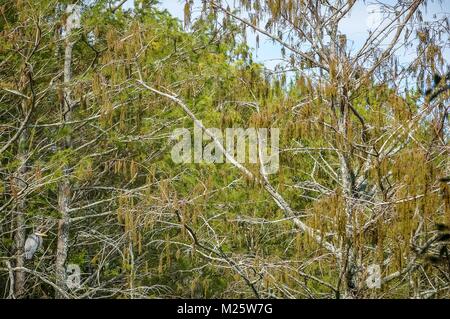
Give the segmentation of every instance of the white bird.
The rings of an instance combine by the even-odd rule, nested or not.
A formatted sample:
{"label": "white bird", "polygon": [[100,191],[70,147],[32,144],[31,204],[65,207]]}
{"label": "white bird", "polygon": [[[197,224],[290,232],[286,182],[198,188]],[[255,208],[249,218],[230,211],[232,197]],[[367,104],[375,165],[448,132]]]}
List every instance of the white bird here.
{"label": "white bird", "polygon": [[25,259],[30,260],[34,257],[33,256],[37,250],[41,247],[43,242],[43,238],[42,237],[46,236],[46,234],[39,232],[35,232],[31,234],[30,234],[26,240],[25,243],[24,249],[24,253]]}

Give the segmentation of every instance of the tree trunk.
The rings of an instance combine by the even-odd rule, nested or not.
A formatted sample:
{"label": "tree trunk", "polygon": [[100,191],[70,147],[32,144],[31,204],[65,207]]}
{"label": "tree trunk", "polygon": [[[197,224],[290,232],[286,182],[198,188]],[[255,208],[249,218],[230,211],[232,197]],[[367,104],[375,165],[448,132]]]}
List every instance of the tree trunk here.
{"label": "tree trunk", "polygon": [[[24,226],[25,222],[23,207],[25,205],[19,204],[18,209],[16,213],[15,225],[16,229],[14,239],[16,249],[15,266],[18,267],[24,267],[25,263],[24,258],[25,230]],[[25,289],[25,273],[22,271],[15,271],[14,288],[14,294],[17,299],[23,297]]]}
{"label": "tree trunk", "polygon": [[[344,295],[345,298],[355,298],[358,285],[357,278],[358,270],[356,254],[356,250],[353,246],[353,235],[355,230],[353,228],[353,216],[354,210],[353,206],[354,186],[354,174],[350,162],[348,154],[349,150],[349,147],[344,140],[344,146],[341,154],[339,155],[340,159],[341,180],[343,189],[346,224],[345,235],[345,251],[347,251],[345,265],[346,265],[345,274],[345,279],[346,287]],[[340,132],[345,137],[347,136],[346,131],[347,133],[347,114],[344,114],[342,120],[344,123],[339,126]]]}
{"label": "tree trunk", "polygon": [[[25,267],[24,249],[26,233],[25,224],[25,196],[22,196],[18,201],[16,208],[14,225],[15,229],[14,238],[14,244],[16,249],[15,264],[16,267]],[[25,128],[19,137],[18,158],[20,166],[13,182],[18,186],[18,196],[21,196],[26,187],[26,183],[27,161],[26,142],[27,144],[27,131]],[[14,294],[16,298],[20,298],[24,296],[25,290],[25,272],[21,271],[15,271],[14,288]],[[22,110],[26,115],[27,109],[27,104],[26,100],[23,100],[22,105]]]}
{"label": "tree trunk", "polygon": [[[66,291],[66,273],[65,264],[67,259],[69,236],[69,224],[70,220],[69,211],[71,194],[71,190],[69,177],[70,173],[70,165],[66,165],[64,168],[63,178],[59,185],[58,200],[60,219],[58,223],[57,251],[56,254],[56,284],[61,290]],[[70,39],[70,34],[67,34],[64,61],[64,99],[62,109],[62,121],[63,125],[72,119],[72,109],[71,90],[69,86],[71,79],[71,73],[72,51],[74,43]],[[63,147],[67,149],[72,146],[71,137],[71,133],[69,133],[65,139]],[[55,298],[64,298],[64,295],[57,291],[55,291]]]}
{"label": "tree trunk", "polygon": [[[354,174],[350,160],[351,146],[348,141],[348,132],[349,110],[345,89],[338,93],[340,98],[339,104],[340,108],[340,113],[338,121],[338,131],[341,137],[341,142],[339,146],[339,155],[341,182],[343,191],[343,197],[346,223],[345,224],[345,238],[343,246],[344,250],[348,253],[341,255],[346,259],[341,262],[342,270],[344,274],[345,282],[344,298],[355,298],[358,285],[357,278],[358,268],[355,247],[353,247],[353,235],[354,231],[353,226],[353,210],[354,183]],[[343,83],[343,79],[337,83]]]}

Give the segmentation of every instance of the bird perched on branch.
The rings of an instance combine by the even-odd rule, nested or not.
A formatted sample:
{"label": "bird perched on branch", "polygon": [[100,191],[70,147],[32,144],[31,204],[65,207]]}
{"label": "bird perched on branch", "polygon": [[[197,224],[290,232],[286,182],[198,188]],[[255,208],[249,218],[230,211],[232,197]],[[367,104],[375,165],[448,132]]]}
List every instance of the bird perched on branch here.
{"label": "bird perched on branch", "polygon": [[431,101],[438,97],[441,94],[448,90],[450,90],[450,83],[446,83],[450,81],[450,72],[449,72],[444,76],[442,76],[436,73],[433,77],[433,84],[432,88],[427,89],[425,93],[425,96]]}
{"label": "bird perched on branch", "polygon": [[450,257],[448,247],[450,239],[450,228],[447,224],[437,223],[436,228],[438,233],[434,240],[433,246],[435,246],[434,249],[430,249],[426,258],[431,264],[436,265],[445,264],[450,270]]}
{"label": "bird perched on branch", "polygon": [[24,251],[24,253],[25,259],[30,260],[34,257],[33,256],[38,249],[42,246],[43,241],[43,237],[47,236],[45,235],[47,234],[37,231],[28,236],[25,242]]}

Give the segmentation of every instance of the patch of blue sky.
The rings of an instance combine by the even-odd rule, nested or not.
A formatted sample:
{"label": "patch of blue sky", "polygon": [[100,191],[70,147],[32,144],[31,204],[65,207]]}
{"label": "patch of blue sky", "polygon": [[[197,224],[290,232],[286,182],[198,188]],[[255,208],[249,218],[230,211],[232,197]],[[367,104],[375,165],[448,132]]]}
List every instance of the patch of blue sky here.
{"label": "patch of blue sky", "polygon": [[[340,31],[347,36],[348,44],[349,48],[355,52],[361,48],[369,35],[369,32],[373,32],[381,20],[389,21],[390,17],[388,13],[382,13],[377,3],[393,4],[397,1],[392,0],[376,1],[369,1],[357,0],[347,17],[342,20],[339,26]],[[280,62],[281,56],[281,46],[261,34],[259,48],[256,50],[256,37],[253,32],[250,32],[247,39],[250,47],[254,48],[256,60],[262,63],[268,68],[273,69]],[[450,0],[436,1],[429,2],[422,19],[424,24],[446,16],[450,17]],[[183,21],[184,0],[161,0],[160,7],[166,9],[174,16]],[[405,65],[411,62],[416,56],[416,46],[410,47],[403,47],[396,50],[397,55],[401,65]],[[447,35],[447,43],[444,49],[444,56],[448,62],[450,55],[450,44]],[[193,16],[199,12],[199,8],[201,1],[195,0],[194,5]],[[380,48],[386,47],[389,43],[390,37],[386,37],[380,45]],[[234,1],[230,1],[231,8]]]}
{"label": "patch of blue sky", "polygon": [[[357,0],[349,14],[340,22],[339,29],[341,33],[346,35],[348,48],[354,53],[361,49],[370,33],[377,31],[377,26],[387,24],[394,13],[387,13],[380,10],[380,4],[393,4],[398,1],[392,0]],[[248,44],[253,50],[253,56],[255,61],[263,64],[265,68],[272,71],[276,70],[276,66],[283,65],[283,61],[280,45],[262,34],[259,35],[259,45],[257,46],[256,34],[249,29],[246,39]],[[423,24],[431,23],[437,19],[445,17],[450,18],[450,0],[435,0],[428,2],[427,8],[423,12]],[[395,47],[395,54],[398,59],[399,66],[407,67],[417,56],[417,42],[410,46],[403,46],[400,40],[400,45]],[[185,0],[160,0],[159,7],[168,10],[171,14],[182,22],[184,18],[184,8]],[[443,66],[442,72],[446,72],[449,68],[448,64],[450,60],[450,35],[444,35],[443,42],[444,42],[443,55],[447,65]],[[194,0],[194,5],[191,11],[193,20],[199,15],[201,10],[201,0]],[[382,49],[388,46],[393,35],[380,38],[383,39],[377,47]],[[133,7],[134,0],[127,0],[124,6],[127,8]],[[232,9],[235,1],[229,0],[229,5]]]}

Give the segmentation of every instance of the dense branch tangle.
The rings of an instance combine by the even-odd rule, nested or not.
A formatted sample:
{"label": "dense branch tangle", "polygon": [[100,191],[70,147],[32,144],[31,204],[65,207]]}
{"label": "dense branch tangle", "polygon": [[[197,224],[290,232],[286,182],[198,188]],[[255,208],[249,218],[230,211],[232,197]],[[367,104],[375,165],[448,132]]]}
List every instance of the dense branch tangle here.
{"label": "dense branch tangle", "polygon": [[[342,206],[342,220],[330,225],[331,229],[342,228],[333,233],[341,238],[336,243],[340,251],[349,253],[338,256],[344,285],[343,290],[346,297],[359,297],[364,294],[362,274],[367,266],[365,259],[369,256],[383,266],[387,282],[401,275],[410,274],[412,264],[394,275],[389,273],[392,257],[385,253],[385,242],[378,241],[385,235],[389,236],[383,225],[403,219],[405,209],[415,211],[414,217],[418,220],[405,228],[415,234],[413,238],[406,234],[403,243],[409,251],[410,244],[422,236],[424,218],[429,221],[448,220],[448,209],[443,206],[446,197],[433,192],[441,187],[437,178],[426,173],[440,165],[441,175],[448,169],[448,161],[431,163],[438,157],[448,153],[448,136],[441,140],[442,146],[429,148],[421,146],[427,141],[419,141],[410,134],[422,130],[417,121],[423,121],[429,112],[431,106],[427,105],[416,114],[405,111],[410,101],[399,97],[385,99],[374,93],[381,89],[390,90],[388,85],[375,83],[374,74],[382,72],[384,66],[395,63],[394,52],[412,40],[413,19],[421,17],[420,7],[424,1],[412,1],[384,7],[386,11],[397,12],[395,16],[371,33],[360,50],[355,52],[347,48],[346,35],[340,33],[339,23],[351,10],[356,1],[241,1],[241,10],[228,9],[219,1],[210,1],[208,9],[234,20],[251,30],[278,43],[290,58],[291,66],[302,74],[306,68],[309,74],[306,80],[301,75],[298,81],[300,91],[307,96],[302,101],[303,109],[300,113],[308,127],[319,125],[309,124],[317,122],[324,127],[310,137],[327,140],[325,136],[329,135],[336,162],[329,162],[331,157],[324,158],[321,150],[319,156],[310,151],[306,152],[315,160],[314,168],[324,167],[330,178],[336,182],[335,190],[323,192],[331,187],[314,181],[319,200],[313,206],[318,207],[324,204],[335,210],[335,198],[330,206],[326,202],[337,197]],[[421,168],[425,181],[401,179],[411,174],[403,169],[393,175],[396,165],[400,165],[400,158],[418,149],[426,164]],[[390,127],[385,125],[380,132],[376,127],[381,124],[370,112],[377,113],[399,122]],[[400,83],[401,77],[394,71],[384,78],[385,82]],[[375,254],[360,248],[367,239],[374,243]],[[411,191],[411,187],[417,187],[413,192],[426,187],[418,196],[404,196]],[[356,239],[358,237],[371,237],[370,233],[375,227],[378,238]],[[380,50],[376,49],[387,38],[387,48]],[[402,197],[412,197],[404,202],[408,208],[401,207]],[[425,217],[426,211],[433,211],[433,218]],[[308,136],[309,132],[303,132],[300,137]],[[313,209],[316,216],[323,214]],[[399,40],[406,33],[405,40]],[[310,174],[314,179],[314,171]],[[434,199],[425,200],[429,196]]]}
{"label": "dense branch tangle", "polygon": [[[352,50],[338,26],[359,3],[352,1],[240,1],[239,10],[217,0],[204,2],[203,13],[184,30],[176,20],[145,3],[127,11],[121,2],[82,3],[83,24],[70,34],[63,33],[67,17],[64,6],[17,1],[2,10],[0,65],[1,166],[0,231],[0,285],[5,297],[141,298],[158,297],[283,297],[287,298],[448,297],[447,226],[450,222],[448,142],[448,94],[444,92],[425,100],[410,83],[405,93],[400,89],[409,78],[432,83],[432,73],[442,69],[444,63],[437,35],[446,25],[441,23],[426,31],[419,22],[424,1],[402,1],[383,8],[396,14],[368,36],[360,48]],[[215,135],[211,127],[280,127],[280,171],[267,176],[259,163],[239,163]],[[229,164],[174,164],[170,156],[173,129],[197,127],[224,152]],[[243,41],[245,32],[252,32],[281,46],[282,64],[273,73],[253,61],[252,52]],[[26,235],[40,228],[48,234],[43,247],[32,261],[24,261],[21,250]],[[401,70],[397,68],[395,53],[417,39],[420,43],[416,60]],[[81,288],[67,289],[65,271],[68,264],[78,264],[82,272]],[[382,289],[370,289],[366,284],[368,265],[381,265]],[[438,92],[448,83],[436,83],[432,90]],[[188,18],[193,4],[190,0],[184,9]]]}

